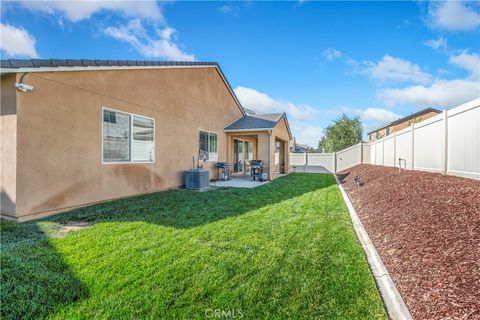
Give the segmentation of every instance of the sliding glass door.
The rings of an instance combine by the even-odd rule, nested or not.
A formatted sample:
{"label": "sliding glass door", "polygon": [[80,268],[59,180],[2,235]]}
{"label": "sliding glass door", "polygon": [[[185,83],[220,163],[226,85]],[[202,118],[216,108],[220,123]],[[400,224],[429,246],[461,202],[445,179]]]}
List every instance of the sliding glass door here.
{"label": "sliding glass door", "polygon": [[243,173],[244,161],[244,141],[238,139],[234,139],[234,172],[239,173]]}

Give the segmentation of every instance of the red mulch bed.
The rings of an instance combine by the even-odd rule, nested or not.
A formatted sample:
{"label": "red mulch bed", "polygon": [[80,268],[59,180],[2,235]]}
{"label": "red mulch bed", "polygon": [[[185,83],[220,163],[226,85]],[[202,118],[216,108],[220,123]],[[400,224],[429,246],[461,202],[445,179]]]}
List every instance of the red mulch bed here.
{"label": "red mulch bed", "polygon": [[[339,177],[367,231],[410,311],[414,319],[480,319],[480,181],[438,174],[414,171],[399,172],[398,169],[371,165],[359,165],[340,173]],[[359,176],[362,184],[360,188],[355,189],[353,178]]]}

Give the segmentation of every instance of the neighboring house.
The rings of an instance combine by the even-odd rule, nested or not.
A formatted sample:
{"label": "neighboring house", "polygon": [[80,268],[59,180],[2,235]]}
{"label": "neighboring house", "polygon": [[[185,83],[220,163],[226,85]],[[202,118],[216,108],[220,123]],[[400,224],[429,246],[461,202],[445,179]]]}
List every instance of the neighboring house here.
{"label": "neighboring house", "polygon": [[413,123],[417,123],[432,117],[442,112],[433,108],[428,108],[412,114],[392,122],[386,125],[367,133],[368,141],[371,142],[375,141],[405,128],[409,126]]}
{"label": "neighboring house", "polygon": [[295,137],[293,140],[293,144],[291,148],[291,152],[294,153],[303,153],[307,152],[309,148],[308,145],[304,144],[297,143]]}
{"label": "neighboring house", "polygon": [[1,60],[1,215],[23,221],[44,216],[72,208],[116,198],[152,192],[183,185],[183,173],[194,165],[192,157],[203,156],[200,164],[210,171],[210,178],[216,178],[216,161],[234,163],[238,172],[244,172],[244,159],[263,159],[268,178],[273,179],[278,176],[277,172],[288,172],[288,147],[291,136],[286,115],[247,116],[217,63],[101,60],[34,60]]}

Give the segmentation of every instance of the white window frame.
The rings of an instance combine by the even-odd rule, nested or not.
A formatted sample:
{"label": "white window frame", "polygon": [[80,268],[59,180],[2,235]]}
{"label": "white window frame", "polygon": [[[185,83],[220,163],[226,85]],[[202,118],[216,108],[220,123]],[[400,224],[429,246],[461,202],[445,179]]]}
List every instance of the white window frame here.
{"label": "white window frame", "polygon": [[[218,162],[218,157],[219,151],[218,153],[219,143],[219,135],[217,132],[201,129],[199,129],[198,136],[198,137],[200,136],[200,132],[203,132],[208,134],[208,143],[207,141],[209,158],[207,161],[208,162]],[[215,153],[210,152],[210,134],[215,134],[217,137],[217,152]],[[215,155],[215,159],[212,159],[212,154]],[[200,144],[200,141],[199,142]],[[200,148],[200,145],[199,146]]]}
{"label": "white window frame", "polygon": [[[102,127],[101,134],[101,150],[102,164],[108,165],[111,164],[136,164],[155,163],[156,159],[155,153],[156,151],[156,123],[154,118],[149,117],[142,115],[123,111],[115,109],[108,107],[102,107],[101,114],[101,124],[102,122],[101,129]],[[129,149],[129,161],[105,161],[104,158],[104,110],[121,113],[129,115],[130,119]],[[133,117],[135,116],[143,118],[153,121],[153,143],[154,149],[153,156],[153,160],[139,161],[132,161],[132,150],[133,128]]]}

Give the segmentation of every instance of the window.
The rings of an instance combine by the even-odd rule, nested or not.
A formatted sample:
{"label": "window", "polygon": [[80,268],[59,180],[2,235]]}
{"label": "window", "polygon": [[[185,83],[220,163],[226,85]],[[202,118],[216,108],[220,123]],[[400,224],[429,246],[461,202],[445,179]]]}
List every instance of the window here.
{"label": "window", "polygon": [[130,116],[127,114],[108,110],[104,110],[103,137],[103,158],[105,162],[121,162],[123,161],[128,162],[130,159],[130,145],[129,141],[130,131]]}
{"label": "window", "polygon": [[388,127],[386,129],[386,134],[387,136],[390,135],[391,131],[391,129],[392,128]]}
{"label": "window", "polygon": [[146,118],[135,115],[132,116],[133,120],[132,133],[133,131],[132,142],[132,162],[149,162],[153,161],[154,157],[153,150],[154,152],[154,123],[152,119]]}
{"label": "window", "polygon": [[112,162],[154,162],[154,120],[146,117],[112,110],[104,109],[103,112],[103,162],[107,163]]}
{"label": "window", "polygon": [[218,139],[217,134],[205,131],[200,131],[199,138],[199,144],[200,150],[199,159],[201,160],[218,161]]}

